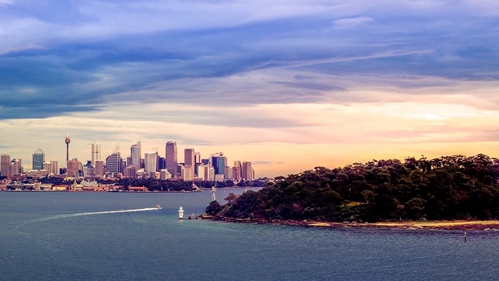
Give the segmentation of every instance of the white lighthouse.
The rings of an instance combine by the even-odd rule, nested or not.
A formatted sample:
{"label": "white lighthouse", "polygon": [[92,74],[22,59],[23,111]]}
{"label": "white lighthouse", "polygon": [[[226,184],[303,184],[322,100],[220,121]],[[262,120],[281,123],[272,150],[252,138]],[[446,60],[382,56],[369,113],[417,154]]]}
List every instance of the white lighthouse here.
{"label": "white lighthouse", "polygon": [[184,212],[183,208],[181,207],[180,206],[178,213],[179,211],[179,220],[183,220]]}
{"label": "white lighthouse", "polygon": [[211,189],[212,195],[211,199],[212,203],[214,201],[216,201],[216,191],[215,187],[212,187],[212,191]]}

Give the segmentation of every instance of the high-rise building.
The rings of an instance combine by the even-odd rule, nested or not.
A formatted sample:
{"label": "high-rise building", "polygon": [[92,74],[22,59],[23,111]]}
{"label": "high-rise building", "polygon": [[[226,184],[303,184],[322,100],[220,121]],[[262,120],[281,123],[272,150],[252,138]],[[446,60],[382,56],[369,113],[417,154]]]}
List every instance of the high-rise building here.
{"label": "high-rise building", "polygon": [[184,150],[184,165],[187,166],[194,166],[195,162],[195,152],[193,148],[188,148]]}
{"label": "high-rise building", "polygon": [[215,175],[224,175],[225,173],[225,167],[227,163],[227,159],[223,154],[221,151],[220,153],[216,153],[211,155],[211,163],[215,171]]}
{"label": "high-rise building", "polygon": [[47,161],[43,163],[43,170],[45,170],[49,173],[52,173],[52,163]]}
{"label": "high-rise building", "polygon": [[121,157],[120,152],[114,152],[106,158],[106,172],[109,172],[114,174],[123,173],[123,168],[122,166],[123,162]]}
{"label": "high-rise building", "polygon": [[48,171],[51,173],[55,175],[59,174],[58,161],[50,161],[51,165],[51,171]]}
{"label": "high-rise building", "polygon": [[201,164],[201,156],[199,152],[196,152],[194,158],[195,158],[194,161],[195,165],[194,163],[194,172],[196,178],[198,175],[198,169]]}
{"label": "high-rise building", "polygon": [[190,181],[194,180],[194,167],[192,166],[184,166],[182,172],[183,170],[182,177],[184,180],[185,181]]}
{"label": "high-rise building", "polygon": [[35,170],[41,170],[43,169],[43,165],[45,161],[45,156],[44,152],[40,149],[38,149],[33,153],[32,158],[32,169]]}
{"label": "high-rise building", "polygon": [[233,170],[233,179],[235,182],[239,182],[241,180],[242,176],[242,168],[241,161],[234,161],[234,166],[232,170]]}
{"label": "high-rise building", "polygon": [[21,159],[12,159],[10,165],[10,171],[12,176],[16,176],[22,173],[22,164]]}
{"label": "high-rise building", "polygon": [[158,160],[157,171],[162,171],[160,170],[166,169],[166,159],[163,157],[158,157]]}
{"label": "high-rise building", "polygon": [[254,174],[251,162],[246,162],[245,160],[242,164],[242,179],[247,180],[253,180]]}
{"label": "high-rise building", "polygon": [[166,168],[171,174],[173,178],[175,178],[177,174],[177,168],[178,164],[177,159],[177,145],[175,141],[168,141],[166,144],[165,148]]}
{"label": "high-rise building", "polygon": [[91,177],[95,176],[95,169],[93,165],[92,166],[91,161],[86,161],[88,162],[84,165],[83,166],[82,171],[83,169],[83,175],[87,177],[87,176],[91,176]]}
{"label": "high-rise building", "polygon": [[82,164],[75,158],[76,159],[69,160],[67,163],[67,168],[66,175],[69,177],[79,176],[79,171],[82,171]]}
{"label": "high-rise building", "polygon": [[194,180],[195,169],[195,152],[193,148],[188,148],[184,150],[184,171],[183,176],[182,176],[184,180],[190,181]]}
{"label": "high-rise building", "polygon": [[95,161],[100,160],[101,160],[101,144],[95,142],[91,144],[91,165],[95,167]]}
{"label": "high-rise building", "polygon": [[145,153],[144,162],[145,169],[144,167],[144,169],[146,173],[149,177],[153,177],[151,175],[157,171],[158,152],[156,151],[150,151]]}
{"label": "high-rise building", "polygon": [[95,176],[100,177],[98,176],[103,176],[105,171],[104,170],[104,161],[100,160],[97,160],[96,159],[94,168]]}
{"label": "high-rise building", "polygon": [[232,167],[228,166],[226,166],[225,169],[224,178],[227,179],[233,179],[233,171]]}
{"label": "high-rise building", "polygon": [[10,161],[10,155],[4,154],[0,156],[0,175],[3,177],[11,178]]}
{"label": "high-rise building", "polygon": [[141,142],[139,141],[138,140],[137,144],[133,144],[131,147],[131,163],[127,163],[128,166],[133,165],[138,169],[142,168],[141,167]]}

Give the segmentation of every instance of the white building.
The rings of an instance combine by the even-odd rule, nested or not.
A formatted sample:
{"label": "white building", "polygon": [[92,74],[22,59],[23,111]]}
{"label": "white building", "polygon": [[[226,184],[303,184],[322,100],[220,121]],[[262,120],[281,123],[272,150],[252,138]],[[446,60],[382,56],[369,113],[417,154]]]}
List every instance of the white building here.
{"label": "white building", "polygon": [[158,154],[157,151],[149,151],[145,153],[144,162],[144,169],[147,175],[150,176],[154,173],[156,173],[157,169]]}

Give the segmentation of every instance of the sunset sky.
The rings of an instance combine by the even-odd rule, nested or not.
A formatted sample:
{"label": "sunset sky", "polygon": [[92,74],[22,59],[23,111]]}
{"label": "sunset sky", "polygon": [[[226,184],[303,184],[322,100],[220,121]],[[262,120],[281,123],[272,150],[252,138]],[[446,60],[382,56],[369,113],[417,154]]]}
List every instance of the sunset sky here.
{"label": "sunset sky", "polygon": [[469,156],[482,153],[499,158],[499,1],[484,0],[395,0],[324,0],[296,1],[292,0],[94,1],[30,1],[0,0],[0,152],[22,159],[25,168],[31,169],[31,155],[38,147],[46,153],[46,160],[58,160],[60,168],[65,166],[65,138],[67,131],[71,138],[70,155],[85,163],[90,157],[90,142],[101,142],[104,159],[119,144],[122,156],[129,156],[131,145],[141,140],[143,151],[157,149],[162,157],[166,140],[178,141],[179,161],[183,161],[183,149],[192,147],[204,157],[219,151],[225,152],[231,166],[234,160],[252,161],[257,177],[285,175],[321,166],[334,167],[377,159],[463,154]]}

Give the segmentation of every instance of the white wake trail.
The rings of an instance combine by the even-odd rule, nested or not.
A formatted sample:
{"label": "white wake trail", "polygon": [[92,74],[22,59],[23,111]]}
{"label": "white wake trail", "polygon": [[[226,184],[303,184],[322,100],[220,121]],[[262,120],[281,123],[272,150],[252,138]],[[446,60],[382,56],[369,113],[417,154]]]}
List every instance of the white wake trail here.
{"label": "white wake trail", "polygon": [[143,208],[139,209],[118,210],[110,211],[88,212],[79,213],[55,215],[37,219],[27,221],[21,225],[29,224],[28,223],[40,222],[57,219],[64,218],[68,218],[81,216],[98,215],[105,214],[126,213],[136,212],[153,211],[158,210],[158,208]]}

